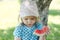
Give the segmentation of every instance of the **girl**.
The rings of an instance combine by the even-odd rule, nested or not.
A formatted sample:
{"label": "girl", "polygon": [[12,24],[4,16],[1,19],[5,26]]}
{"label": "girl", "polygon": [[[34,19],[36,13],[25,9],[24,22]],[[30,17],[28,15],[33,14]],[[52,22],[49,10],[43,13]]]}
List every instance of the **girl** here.
{"label": "girl", "polygon": [[14,37],[14,40],[39,40],[39,36],[33,34],[33,32],[37,29],[41,30],[43,27],[42,23],[40,23],[38,19],[39,17],[39,15],[36,3],[35,2],[25,1],[21,4],[20,9],[20,17],[22,21],[23,22],[19,24],[15,29],[13,33]]}

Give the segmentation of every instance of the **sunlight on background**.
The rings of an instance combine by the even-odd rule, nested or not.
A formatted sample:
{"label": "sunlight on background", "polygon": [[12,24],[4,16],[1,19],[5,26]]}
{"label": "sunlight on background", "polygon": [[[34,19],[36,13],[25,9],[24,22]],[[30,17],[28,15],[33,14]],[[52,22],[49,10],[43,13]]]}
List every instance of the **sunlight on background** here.
{"label": "sunlight on background", "polygon": [[0,29],[4,29],[8,28],[13,27],[18,23],[17,20],[17,19],[19,12],[19,7],[20,7],[17,0],[2,0],[4,1],[0,1]]}
{"label": "sunlight on background", "polygon": [[60,24],[60,16],[59,15],[57,16],[49,16],[48,21],[48,23],[52,23],[51,22],[55,24]]}
{"label": "sunlight on background", "polygon": [[[18,0],[2,0],[4,1],[0,1],[0,29],[5,29],[9,28],[14,27],[18,24],[17,17],[18,19],[19,9],[20,11],[19,7],[20,9],[20,3],[19,5]],[[58,0],[53,0],[51,3],[50,8],[48,9],[52,10],[50,9],[60,10],[60,3],[59,5],[60,1],[59,3],[60,0],[56,1]],[[54,16],[54,17],[49,15],[49,19],[48,19],[50,24],[50,22],[52,22],[56,24],[60,24],[60,16]],[[5,33],[5,32],[4,31],[4,33]]]}
{"label": "sunlight on background", "polygon": [[56,10],[60,10],[60,0],[52,0],[51,5],[50,3],[50,8],[48,9],[53,10],[53,9]]}

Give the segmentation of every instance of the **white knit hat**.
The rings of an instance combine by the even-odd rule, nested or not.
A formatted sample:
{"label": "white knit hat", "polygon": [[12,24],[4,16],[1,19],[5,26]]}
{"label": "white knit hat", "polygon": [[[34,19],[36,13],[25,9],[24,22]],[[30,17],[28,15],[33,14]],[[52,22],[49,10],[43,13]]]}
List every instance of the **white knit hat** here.
{"label": "white knit hat", "polygon": [[27,1],[25,1],[21,4],[20,9],[20,17],[22,18],[28,16],[33,16],[38,17],[39,15],[37,6],[35,2]]}

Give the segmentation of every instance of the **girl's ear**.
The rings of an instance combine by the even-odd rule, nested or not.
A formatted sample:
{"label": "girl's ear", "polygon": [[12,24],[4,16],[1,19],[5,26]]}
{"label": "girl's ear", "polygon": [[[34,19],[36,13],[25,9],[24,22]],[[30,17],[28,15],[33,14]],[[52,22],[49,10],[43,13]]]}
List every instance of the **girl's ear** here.
{"label": "girl's ear", "polygon": [[22,23],[22,18],[21,20],[20,15],[18,15],[18,23]]}

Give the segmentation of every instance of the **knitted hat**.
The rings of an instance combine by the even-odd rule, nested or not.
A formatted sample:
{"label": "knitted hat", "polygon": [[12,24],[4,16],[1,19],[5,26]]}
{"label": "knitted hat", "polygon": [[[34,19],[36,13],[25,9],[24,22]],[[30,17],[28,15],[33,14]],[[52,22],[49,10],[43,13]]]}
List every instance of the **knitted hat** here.
{"label": "knitted hat", "polygon": [[20,9],[20,17],[22,18],[28,16],[33,16],[38,17],[39,15],[37,6],[35,2],[29,1],[25,1],[21,4]]}

